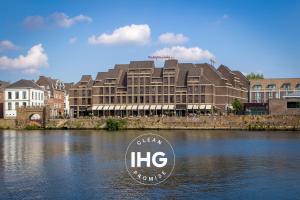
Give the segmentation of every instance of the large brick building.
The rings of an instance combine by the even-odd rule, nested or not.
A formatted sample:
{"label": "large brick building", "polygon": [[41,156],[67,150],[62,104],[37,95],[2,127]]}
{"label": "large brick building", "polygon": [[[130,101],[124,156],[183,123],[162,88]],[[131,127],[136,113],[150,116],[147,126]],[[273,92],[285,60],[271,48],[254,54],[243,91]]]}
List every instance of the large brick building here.
{"label": "large brick building", "polygon": [[92,113],[92,92],[93,80],[91,75],[82,75],[81,80],[69,89],[69,94],[70,112],[70,116],[75,117],[84,116],[88,115]]}
{"label": "large brick building", "polygon": [[121,116],[130,115],[156,115],[167,114],[186,115],[189,113],[198,113],[225,112],[234,99],[238,99],[242,102],[248,102],[248,96],[249,82],[239,71],[232,71],[227,67],[222,65],[217,69],[208,64],[178,63],[178,60],[166,60],[163,68],[156,68],[153,61],[131,61],[130,64],[119,64],[106,72],[99,72],[94,80],[89,76],[83,76],[81,80],[70,90],[70,102],[71,106],[74,110],[75,117],[86,114],[92,111],[94,115],[102,116],[105,115],[117,115]]}

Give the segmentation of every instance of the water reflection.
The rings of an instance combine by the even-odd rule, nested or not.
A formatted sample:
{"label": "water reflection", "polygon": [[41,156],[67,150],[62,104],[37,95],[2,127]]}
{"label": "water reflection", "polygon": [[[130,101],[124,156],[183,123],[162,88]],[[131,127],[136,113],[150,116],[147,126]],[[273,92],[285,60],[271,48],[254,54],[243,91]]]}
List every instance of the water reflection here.
{"label": "water reflection", "polygon": [[[272,132],[204,131],[126,131],[115,133],[110,133],[103,131],[16,131],[9,130],[0,132],[0,199],[96,199],[107,198],[120,199],[197,198],[203,198],[216,199],[220,198],[239,199],[269,198],[278,199],[297,199],[300,195],[300,132]],[[142,186],[131,179],[125,168],[124,157],[127,146],[134,137],[150,132],[160,135],[168,139],[174,148],[176,156],[176,164],[172,176],[165,182],[157,186]]]}

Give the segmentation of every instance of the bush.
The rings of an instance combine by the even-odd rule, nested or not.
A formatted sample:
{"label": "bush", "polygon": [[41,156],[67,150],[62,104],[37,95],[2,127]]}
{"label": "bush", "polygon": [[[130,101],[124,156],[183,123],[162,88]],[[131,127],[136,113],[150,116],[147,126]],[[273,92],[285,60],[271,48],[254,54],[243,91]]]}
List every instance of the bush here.
{"label": "bush", "polygon": [[35,124],[30,124],[32,125],[27,125],[25,128],[25,130],[36,130],[43,129],[41,127]]}
{"label": "bush", "polygon": [[115,131],[120,130],[124,128],[126,124],[126,121],[121,119],[115,119],[111,118],[106,121],[106,126],[107,130],[111,131]]}

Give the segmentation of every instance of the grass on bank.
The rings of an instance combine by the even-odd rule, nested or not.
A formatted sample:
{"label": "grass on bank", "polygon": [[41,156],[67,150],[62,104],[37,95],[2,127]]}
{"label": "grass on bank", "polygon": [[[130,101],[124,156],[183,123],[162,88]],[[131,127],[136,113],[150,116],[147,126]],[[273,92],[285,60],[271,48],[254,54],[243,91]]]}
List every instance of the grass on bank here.
{"label": "grass on bank", "polygon": [[124,129],[126,126],[126,120],[122,119],[117,119],[109,118],[108,120],[107,118],[106,125],[106,129],[109,131],[115,131]]}

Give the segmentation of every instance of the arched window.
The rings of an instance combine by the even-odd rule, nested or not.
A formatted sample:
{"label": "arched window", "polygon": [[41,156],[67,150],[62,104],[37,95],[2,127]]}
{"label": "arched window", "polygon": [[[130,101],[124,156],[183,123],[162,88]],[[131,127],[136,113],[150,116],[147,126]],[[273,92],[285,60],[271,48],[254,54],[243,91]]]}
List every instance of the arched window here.
{"label": "arched window", "polygon": [[31,114],[30,120],[40,120],[41,118],[42,117],[38,114],[33,114],[32,116]]}

